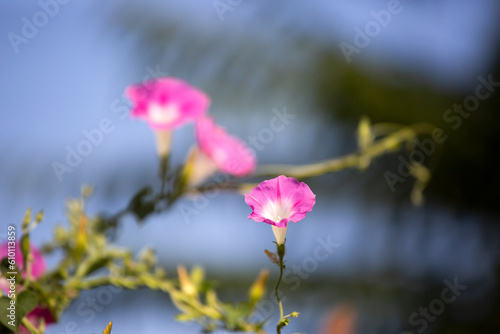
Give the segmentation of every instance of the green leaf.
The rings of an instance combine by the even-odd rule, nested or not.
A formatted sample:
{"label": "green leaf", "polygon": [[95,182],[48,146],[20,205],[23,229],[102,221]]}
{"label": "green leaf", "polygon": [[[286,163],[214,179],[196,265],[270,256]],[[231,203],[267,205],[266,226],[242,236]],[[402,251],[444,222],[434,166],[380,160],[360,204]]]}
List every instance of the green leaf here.
{"label": "green leaf", "polygon": [[87,198],[88,198],[93,195],[93,190],[92,186],[88,185],[83,185],[81,189],[81,191],[82,197]]}
{"label": "green leaf", "polygon": [[17,328],[21,322],[22,319],[37,306],[37,300],[36,295],[33,291],[29,290],[23,290],[19,295],[16,302],[16,312],[18,322],[17,324]]}
{"label": "green leaf", "polygon": [[213,290],[211,289],[206,292],[206,304],[211,307],[217,308],[219,305],[219,301],[216,292]]}
{"label": "green leaf", "polygon": [[265,295],[266,289],[266,285],[269,274],[269,272],[267,269],[263,269],[259,274],[252,285],[251,286],[248,293],[249,298],[249,302],[252,307]]}
{"label": "green leaf", "polygon": [[358,145],[360,150],[363,151],[367,149],[373,142],[374,138],[371,127],[371,123],[369,118],[365,116],[363,116],[360,121],[358,125],[357,134]]}
{"label": "green leaf", "polygon": [[[10,303],[11,299],[6,296],[4,296],[0,298],[0,321],[4,326],[12,331],[15,331],[17,327],[16,328],[15,320],[15,316],[12,316],[12,320],[10,317],[9,319],[10,312],[9,308],[11,304]],[[10,321],[13,321],[13,323],[9,324]]]}
{"label": "green leaf", "polygon": [[39,211],[35,217],[35,221],[38,223],[40,223],[43,219],[44,213],[42,209],[41,211]]}
{"label": "green leaf", "polygon": [[199,290],[199,288],[202,284],[204,280],[204,275],[205,277],[204,270],[200,267],[196,267],[192,268],[190,276],[192,284]]}
{"label": "green leaf", "polygon": [[28,208],[25,213],[25,214],[22,225],[22,229],[25,230],[29,225],[31,221],[31,215],[32,211],[31,208]]}
{"label": "green leaf", "polygon": [[0,322],[0,334],[11,334],[14,332],[12,331]]}
{"label": "green leaf", "polygon": [[281,319],[281,320],[278,324],[278,326],[277,324],[278,329],[282,329],[284,327],[288,325],[289,321],[289,319],[287,318],[283,318],[285,319]]}
{"label": "green leaf", "polygon": [[0,270],[3,277],[7,278],[7,277],[13,275],[8,273],[10,273],[16,272],[15,273],[16,279],[16,282],[19,282],[21,278],[19,269],[16,264],[11,264],[9,263],[9,259],[6,257],[1,260],[0,265]]}
{"label": "green leaf", "polygon": [[17,331],[22,319],[30,312],[36,307],[37,303],[36,295],[33,291],[27,290],[23,290],[18,296],[16,300],[4,296],[0,298],[0,308],[2,315],[0,318],[0,322],[5,326],[13,331]]}
{"label": "green leaf", "polygon": [[129,204],[128,209],[137,216],[138,220],[141,221],[155,210],[156,204],[155,199],[149,199],[147,198],[154,194],[153,193],[152,187],[148,186],[143,188],[136,193],[131,200]]}
{"label": "green leaf", "polygon": [[237,326],[241,318],[244,318],[245,313],[243,308],[238,308],[238,306],[230,303],[227,303],[222,305],[222,306],[224,313],[224,320],[225,324],[229,330],[234,330]]}
{"label": "green leaf", "polygon": [[191,313],[182,313],[184,314],[179,314],[175,315],[175,319],[180,322],[185,322],[194,321],[198,320],[199,316],[197,314]]}
{"label": "green leaf", "polygon": [[9,264],[10,266],[8,259],[9,261],[8,257],[5,257],[1,259],[0,264],[0,271],[2,275],[3,276],[7,275],[7,272],[9,272]]}
{"label": "green leaf", "polygon": [[111,261],[111,257],[107,256],[106,256],[101,257],[88,259],[84,262],[80,264],[76,273],[77,278],[78,277],[83,277],[89,275],[94,272],[106,266]]}

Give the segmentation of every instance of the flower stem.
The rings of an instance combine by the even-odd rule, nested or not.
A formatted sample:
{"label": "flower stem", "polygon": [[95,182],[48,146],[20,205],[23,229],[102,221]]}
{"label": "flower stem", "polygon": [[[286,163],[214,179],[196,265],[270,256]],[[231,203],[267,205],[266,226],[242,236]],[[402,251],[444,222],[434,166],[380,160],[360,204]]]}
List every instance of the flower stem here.
{"label": "flower stem", "polygon": [[420,123],[404,127],[374,142],[362,152],[356,152],[337,158],[322,161],[315,163],[303,165],[263,165],[256,171],[256,176],[271,176],[285,174],[290,177],[301,178],[319,176],[327,173],[339,171],[350,168],[359,168],[365,160],[371,161],[376,157],[383,155],[387,153],[396,151],[404,142],[409,142],[413,140],[420,134],[427,133],[431,133],[435,126],[426,123]]}
{"label": "flower stem", "polygon": [[282,322],[283,318],[283,308],[281,300],[279,296],[278,289],[282,279],[283,273],[284,268],[285,270],[284,260],[283,260],[285,252],[285,244],[283,243],[284,244],[277,245],[279,260],[280,274],[277,282],[275,288],[275,295],[279,306],[280,314],[280,318],[277,325],[277,333],[279,334],[281,333],[281,329],[283,326]]}
{"label": "flower stem", "polygon": [[166,156],[160,156],[160,166],[159,175],[161,179],[161,185],[160,194],[163,195],[165,194],[165,189],[167,180],[168,162],[168,155],[164,155]]}
{"label": "flower stem", "polygon": [[21,321],[21,324],[28,329],[28,331],[32,334],[42,334],[42,332],[37,329],[25,316]]}

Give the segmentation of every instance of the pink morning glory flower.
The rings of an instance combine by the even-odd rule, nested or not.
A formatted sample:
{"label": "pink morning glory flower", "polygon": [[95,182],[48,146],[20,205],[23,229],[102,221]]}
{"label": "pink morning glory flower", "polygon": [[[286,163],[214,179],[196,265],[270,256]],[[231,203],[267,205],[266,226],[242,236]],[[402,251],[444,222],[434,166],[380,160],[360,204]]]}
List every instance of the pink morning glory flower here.
{"label": "pink morning glory flower", "polygon": [[126,94],[134,105],[130,116],[145,120],[150,125],[157,135],[157,143],[158,153],[162,156],[168,155],[170,148],[172,130],[182,125],[199,117],[205,113],[210,103],[210,99],[205,93],[182,80],[171,77],[154,79],[127,87]]}
{"label": "pink morning glory flower", "polygon": [[256,157],[252,150],[240,139],[231,135],[223,128],[216,125],[214,119],[208,116],[204,116],[196,119],[196,133],[198,148],[194,150],[194,154],[195,158],[191,158],[195,165],[189,177],[191,186],[198,183],[216,171],[240,177],[252,173],[256,167]]}
{"label": "pink morning glory flower", "polygon": [[292,221],[295,223],[305,218],[307,212],[310,212],[315,204],[315,195],[311,190],[308,185],[293,178],[281,175],[273,179],[261,182],[258,186],[252,189],[249,194],[245,194],[245,201],[253,210],[247,219],[252,219],[258,222],[264,222],[271,225],[277,241],[278,245],[284,244],[288,222]]}
{"label": "pink morning glory flower", "polygon": [[[31,266],[31,274],[34,279],[40,278],[45,271],[46,267],[44,258],[37,248],[31,245],[30,248],[33,259]],[[44,319],[46,324],[55,323],[54,319],[48,309],[39,307],[34,308],[27,316],[30,322],[36,326],[38,326],[40,319]],[[23,258],[19,242],[17,242],[15,249],[15,261],[16,265],[23,274],[22,277],[26,276],[23,263]],[[8,243],[0,244],[0,260],[8,256]],[[7,294],[9,285],[5,278],[1,277],[0,280],[0,287],[3,292]],[[22,326],[20,326],[20,333],[30,333]]]}

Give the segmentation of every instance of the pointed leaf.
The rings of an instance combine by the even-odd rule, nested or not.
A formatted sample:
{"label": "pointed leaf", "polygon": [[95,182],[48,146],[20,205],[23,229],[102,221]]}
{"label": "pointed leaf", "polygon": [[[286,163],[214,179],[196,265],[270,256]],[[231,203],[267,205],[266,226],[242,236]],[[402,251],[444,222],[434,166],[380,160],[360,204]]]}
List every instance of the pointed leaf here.
{"label": "pointed leaf", "polygon": [[9,307],[11,307],[11,302],[10,304],[11,299],[6,296],[4,296],[0,298],[0,321],[4,326],[12,331],[16,331],[16,324],[15,319],[16,321],[15,315],[10,316],[10,312]]}
{"label": "pointed leaf", "polygon": [[22,228],[23,230],[27,228],[31,221],[31,215],[32,211],[31,208],[28,208],[25,213],[24,220],[23,218]]}
{"label": "pointed leaf", "polygon": [[206,302],[208,306],[216,308],[219,307],[219,303],[220,305],[216,292],[213,290],[208,290],[206,294]]}
{"label": "pointed leaf", "polygon": [[199,289],[199,288],[202,284],[204,280],[205,275],[204,270],[200,267],[193,267],[190,275],[191,281],[194,286]]}
{"label": "pointed leaf", "polygon": [[19,322],[29,313],[37,306],[37,300],[36,293],[30,290],[23,290],[19,295],[17,301],[16,300],[17,308],[17,313]]}
{"label": "pointed leaf", "polygon": [[185,267],[180,265],[177,268],[179,280],[182,291],[186,294],[190,296],[196,295],[198,293],[197,288],[193,284],[191,280]]}
{"label": "pointed leaf", "polygon": [[175,319],[178,321],[183,322],[194,321],[198,319],[199,317],[199,316],[193,313],[185,313],[181,314],[175,315]]}
{"label": "pointed leaf", "polygon": [[271,261],[273,263],[279,266],[279,260],[278,256],[274,253],[265,249],[265,252],[268,257]]}
{"label": "pointed leaf", "polygon": [[0,334],[12,334],[12,331],[0,322]]}
{"label": "pointed leaf", "polygon": [[35,221],[38,223],[39,223],[43,220],[44,212],[42,209],[41,211],[39,211],[35,217]]}
{"label": "pointed leaf", "polygon": [[277,326],[279,328],[277,329],[282,329],[284,327],[288,325],[289,321],[289,319],[288,318],[284,318],[282,319],[281,319]]}
{"label": "pointed leaf", "polygon": [[251,305],[255,305],[265,294],[266,290],[266,283],[269,275],[269,271],[266,269],[262,269],[258,276],[252,285],[249,290],[249,301]]}
{"label": "pointed leaf", "polygon": [[103,334],[110,334],[112,327],[112,322],[109,322],[109,323],[102,333]]}
{"label": "pointed leaf", "polygon": [[[12,275],[12,273],[17,273],[14,275],[19,276],[20,273],[19,269],[15,263],[7,257],[4,257],[0,262],[0,271],[3,277],[8,278],[6,277]],[[16,282],[18,281],[16,276]]]}
{"label": "pointed leaf", "polygon": [[28,258],[30,251],[30,239],[29,234],[23,234],[20,241],[21,245],[21,249],[23,260],[23,271],[26,272],[27,270],[27,264]]}
{"label": "pointed leaf", "polygon": [[36,307],[37,303],[36,295],[33,291],[27,290],[23,290],[19,295],[16,300],[4,296],[0,298],[0,322],[8,328],[16,332],[23,318]]}
{"label": "pointed leaf", "polygon": [[128,207],[131,212],[135,214],[139,221],[141,221],[155,210],[156,202],[152,199],[147,198],[152,195],[153,191],[151,187],[148,186],[143,188],[135,194],[130,202]]}

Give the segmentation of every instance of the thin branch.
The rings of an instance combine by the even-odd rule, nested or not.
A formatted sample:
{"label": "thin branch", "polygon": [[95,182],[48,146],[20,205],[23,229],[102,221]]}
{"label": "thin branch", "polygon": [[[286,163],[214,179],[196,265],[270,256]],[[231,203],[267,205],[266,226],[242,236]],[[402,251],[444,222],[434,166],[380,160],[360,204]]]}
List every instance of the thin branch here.
{"label": "thin branch", "polygon": [[337,158],[327,160],[311,164],[299,165],[265,165],[260,167],[257,171],[255,176],[275,176],[284,174],[290,177],[301,178],[319,176],[328,173],[335,172],[350,168],[358,168],[363,165],[363,162],[367,160],[369,161],[384,154],[398,150],[401,144],[414,140],[420,134],[432,132],[435,128],[432,124],[422,123],[403,128],[383,138],[376,141],[362,152],[356,152]]}

